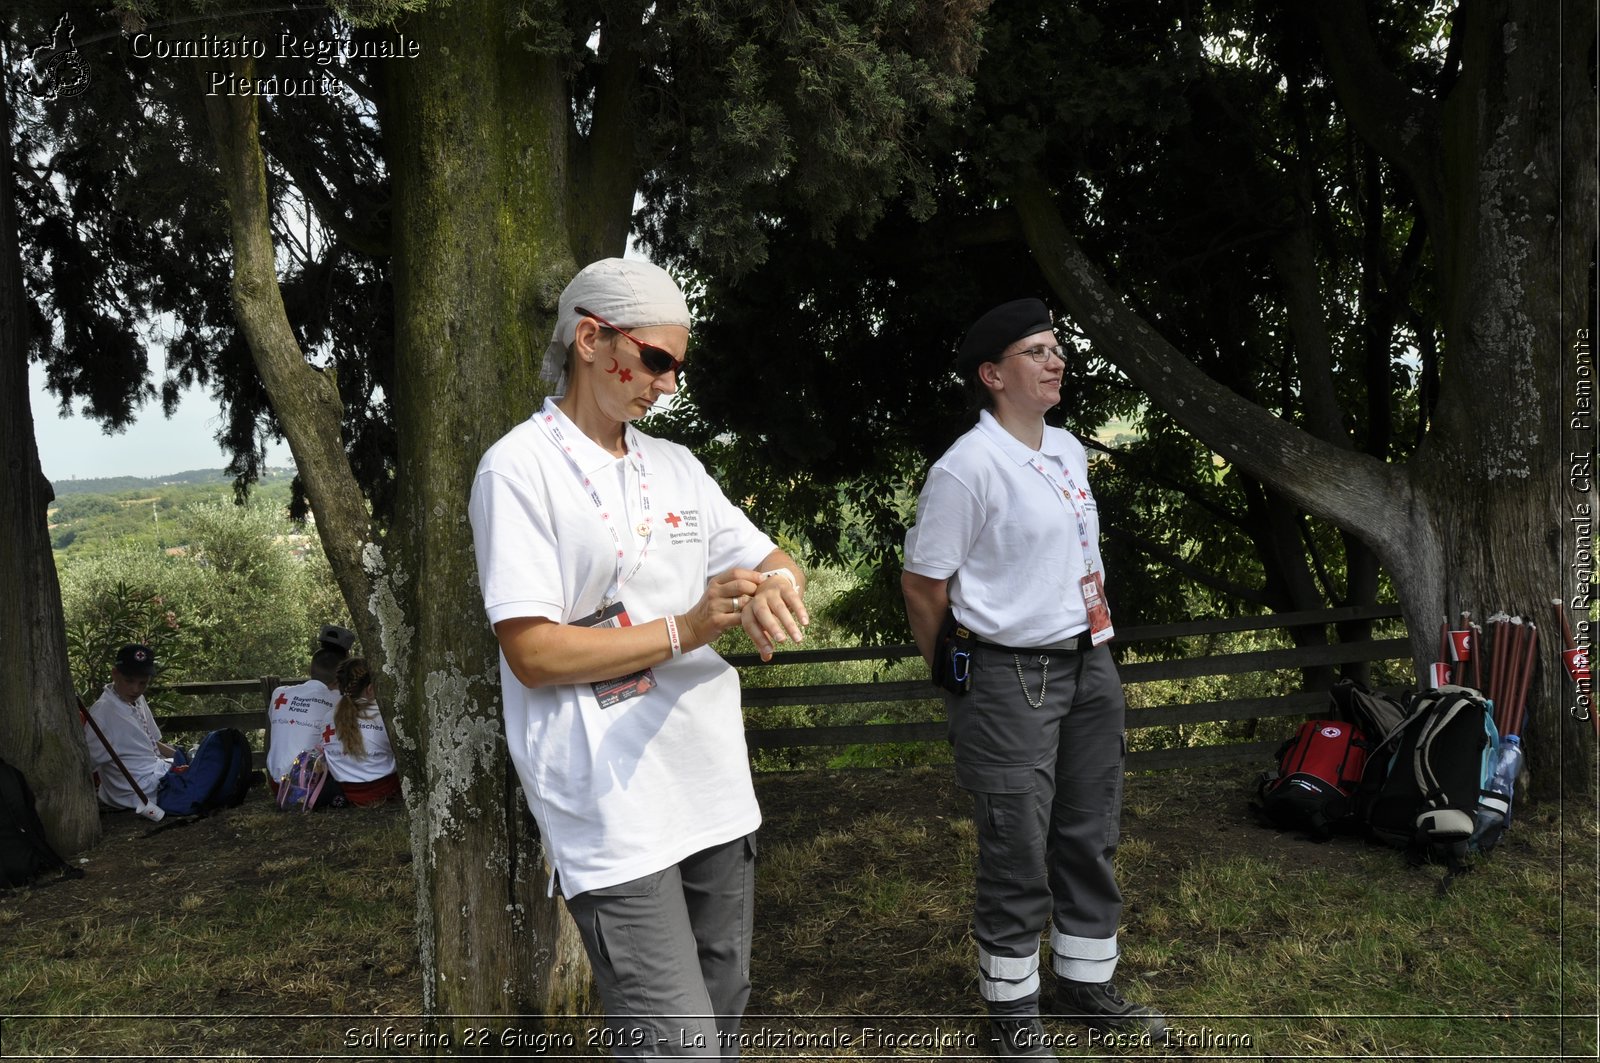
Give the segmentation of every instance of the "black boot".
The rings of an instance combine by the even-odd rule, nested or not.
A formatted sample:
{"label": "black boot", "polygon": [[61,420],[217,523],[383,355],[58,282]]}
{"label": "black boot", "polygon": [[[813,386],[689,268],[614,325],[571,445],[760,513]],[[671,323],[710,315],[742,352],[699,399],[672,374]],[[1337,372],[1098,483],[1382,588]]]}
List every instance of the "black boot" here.
{"label": "black boot", "polygon": [[1056,1059],[1040,1019],[1037,1015],[991,1015],[989,1021],[991,1042],[995,1058],[1001,1060],[1029,1058],[1034,1059]]}
{"label": "black boot", "polygon": [[1152,1038],[1161,1038],[1165,1029],[1164,1018],[1151,1008],[1126,1000],[1111,982],[1088,983],[1059,979],[1056,997],[1057,1010],[1062,1017],[1076,1019],[1097,1030],[1148,1035]]}

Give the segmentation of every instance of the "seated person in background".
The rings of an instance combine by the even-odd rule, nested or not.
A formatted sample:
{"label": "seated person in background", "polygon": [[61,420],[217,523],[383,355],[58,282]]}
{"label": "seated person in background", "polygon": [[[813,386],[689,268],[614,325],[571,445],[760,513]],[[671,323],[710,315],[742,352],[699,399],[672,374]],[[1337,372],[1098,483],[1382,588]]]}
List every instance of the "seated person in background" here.
{"label": "seated person in background", "polygon": [[399,794],[400,788],[391,742],[374,696],[373,677],[365,658],[349,658],[338,666],[337,679],[341,696],[334,715],[334,733],[324,747],[329,772],[339,784],[347,801],[357,805],[374,805]]}
{"label": "seated person in background", "polygon": [[116,808],[138,810],[141,806],[133,784],[168,815],[189,815],[201,810],[199,806],[222,784],[243,799],[243,774],[251,771],[247,743],[241,733],[216,731],[207,734],[191,758],[183,748],[166,744],[144,695],[158,667],[152,648],[142,644],[126,644],[116,652],[110,682],[87,713],[94,723],[84,722],[84,736],[93,770],[98,774],[97,795],[102,804]]}
{"label": "seated person in background", "polygon": [[354,631],[332,624],[324,624],[318,634],[318,648],[311,658],[308,681],[275,689],[268,704],[266,772],[269,786],[275,795],[280,781],[286,777],[299,753],[320,748],[332,733],[332,723],[338,699],[337,668],[347,657],[355,639]]}

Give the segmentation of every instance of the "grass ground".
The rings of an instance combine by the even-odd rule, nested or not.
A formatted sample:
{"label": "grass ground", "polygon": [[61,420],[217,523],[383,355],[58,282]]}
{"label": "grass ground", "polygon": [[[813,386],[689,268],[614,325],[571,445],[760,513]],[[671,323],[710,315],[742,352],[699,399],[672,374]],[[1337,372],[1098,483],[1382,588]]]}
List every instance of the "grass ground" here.
{"label": "grass ground", "polygon": [[[1129,778],[1119,865],[1126,903],[1118,983],[1167,1013],[1174,1036],[1153,1044],[1105,1044],[1064,1020],[1047,1020],[1062,1057],[1317,1059],[1551,1059],[1596,1057],[1596,817],[1591,809],[1525,808],[1500,848],[1441,893],[1442,868],[1408,866],[1400,854],[1348,837],[1321,844],[1255,826],[1247,811],[1249,771],[1215,768]],[[403,813],[398,807],[297,817],[276,813],[258,791],[244,807],[189,826],[155,832],[128,815],[107,817],[107,839],[86,857],[86,876],[0,896],[0,1058],[391,1059],[418,1056],[420,991],[412,928],[415,903]],[[969,932],[973,830],[966,801],[942,766],[910,769],[775,773],[757,779],[764,810],[752,998],[745,1024],[745,1058],[984,1056]],[[486,1040],[504,1059],[591,1055],[580,1023],[572,1047],[545,1050],[495,1022]]]}

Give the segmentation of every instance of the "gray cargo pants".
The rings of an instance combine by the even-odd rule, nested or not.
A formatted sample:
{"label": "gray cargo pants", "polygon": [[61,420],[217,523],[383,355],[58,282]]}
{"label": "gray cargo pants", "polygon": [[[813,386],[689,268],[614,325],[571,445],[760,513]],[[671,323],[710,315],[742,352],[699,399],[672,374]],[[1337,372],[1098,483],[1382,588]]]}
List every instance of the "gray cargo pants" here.
{"label": "gray cargo pants", "polygon": [[974,930],[978,946],[980,991],[992,1014],[1032,1014],[1038,1012],[1040,934],[1049,924],[1053,970],[1057,976],[1085,982],[1109,981],[1117,963],[1121,898],[1112,866],[1118,840],[1125,752],[1125,699],[1108,647],[1018,655],[979,644],[973,649],[970,692],[946,697],[958,784],[973,794],[978,852]]}
{"label": "gray cargo pants", "polygon": [[566,901],[582,937],[607,1014],[604,1043],[620,1061],[663,1056],[739,1057],[739,1029],[750,990],[750,958],[753,926],[755,838],[753,834],[691,855],[676,865],[632,881],[588,891]]}

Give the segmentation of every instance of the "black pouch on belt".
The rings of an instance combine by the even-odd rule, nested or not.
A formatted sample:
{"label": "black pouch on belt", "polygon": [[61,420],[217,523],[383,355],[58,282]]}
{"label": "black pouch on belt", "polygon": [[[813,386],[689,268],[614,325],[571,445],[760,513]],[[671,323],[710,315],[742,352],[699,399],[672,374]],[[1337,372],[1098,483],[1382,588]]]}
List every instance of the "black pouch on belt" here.
{"label": "black pouch on belt", "polygon": [[947,612],[935,638],[933,672],[931,677],[932,685],[959,695],[966,694],[970,688],[972,637],[971,632],[957,624],[951,612]]}

